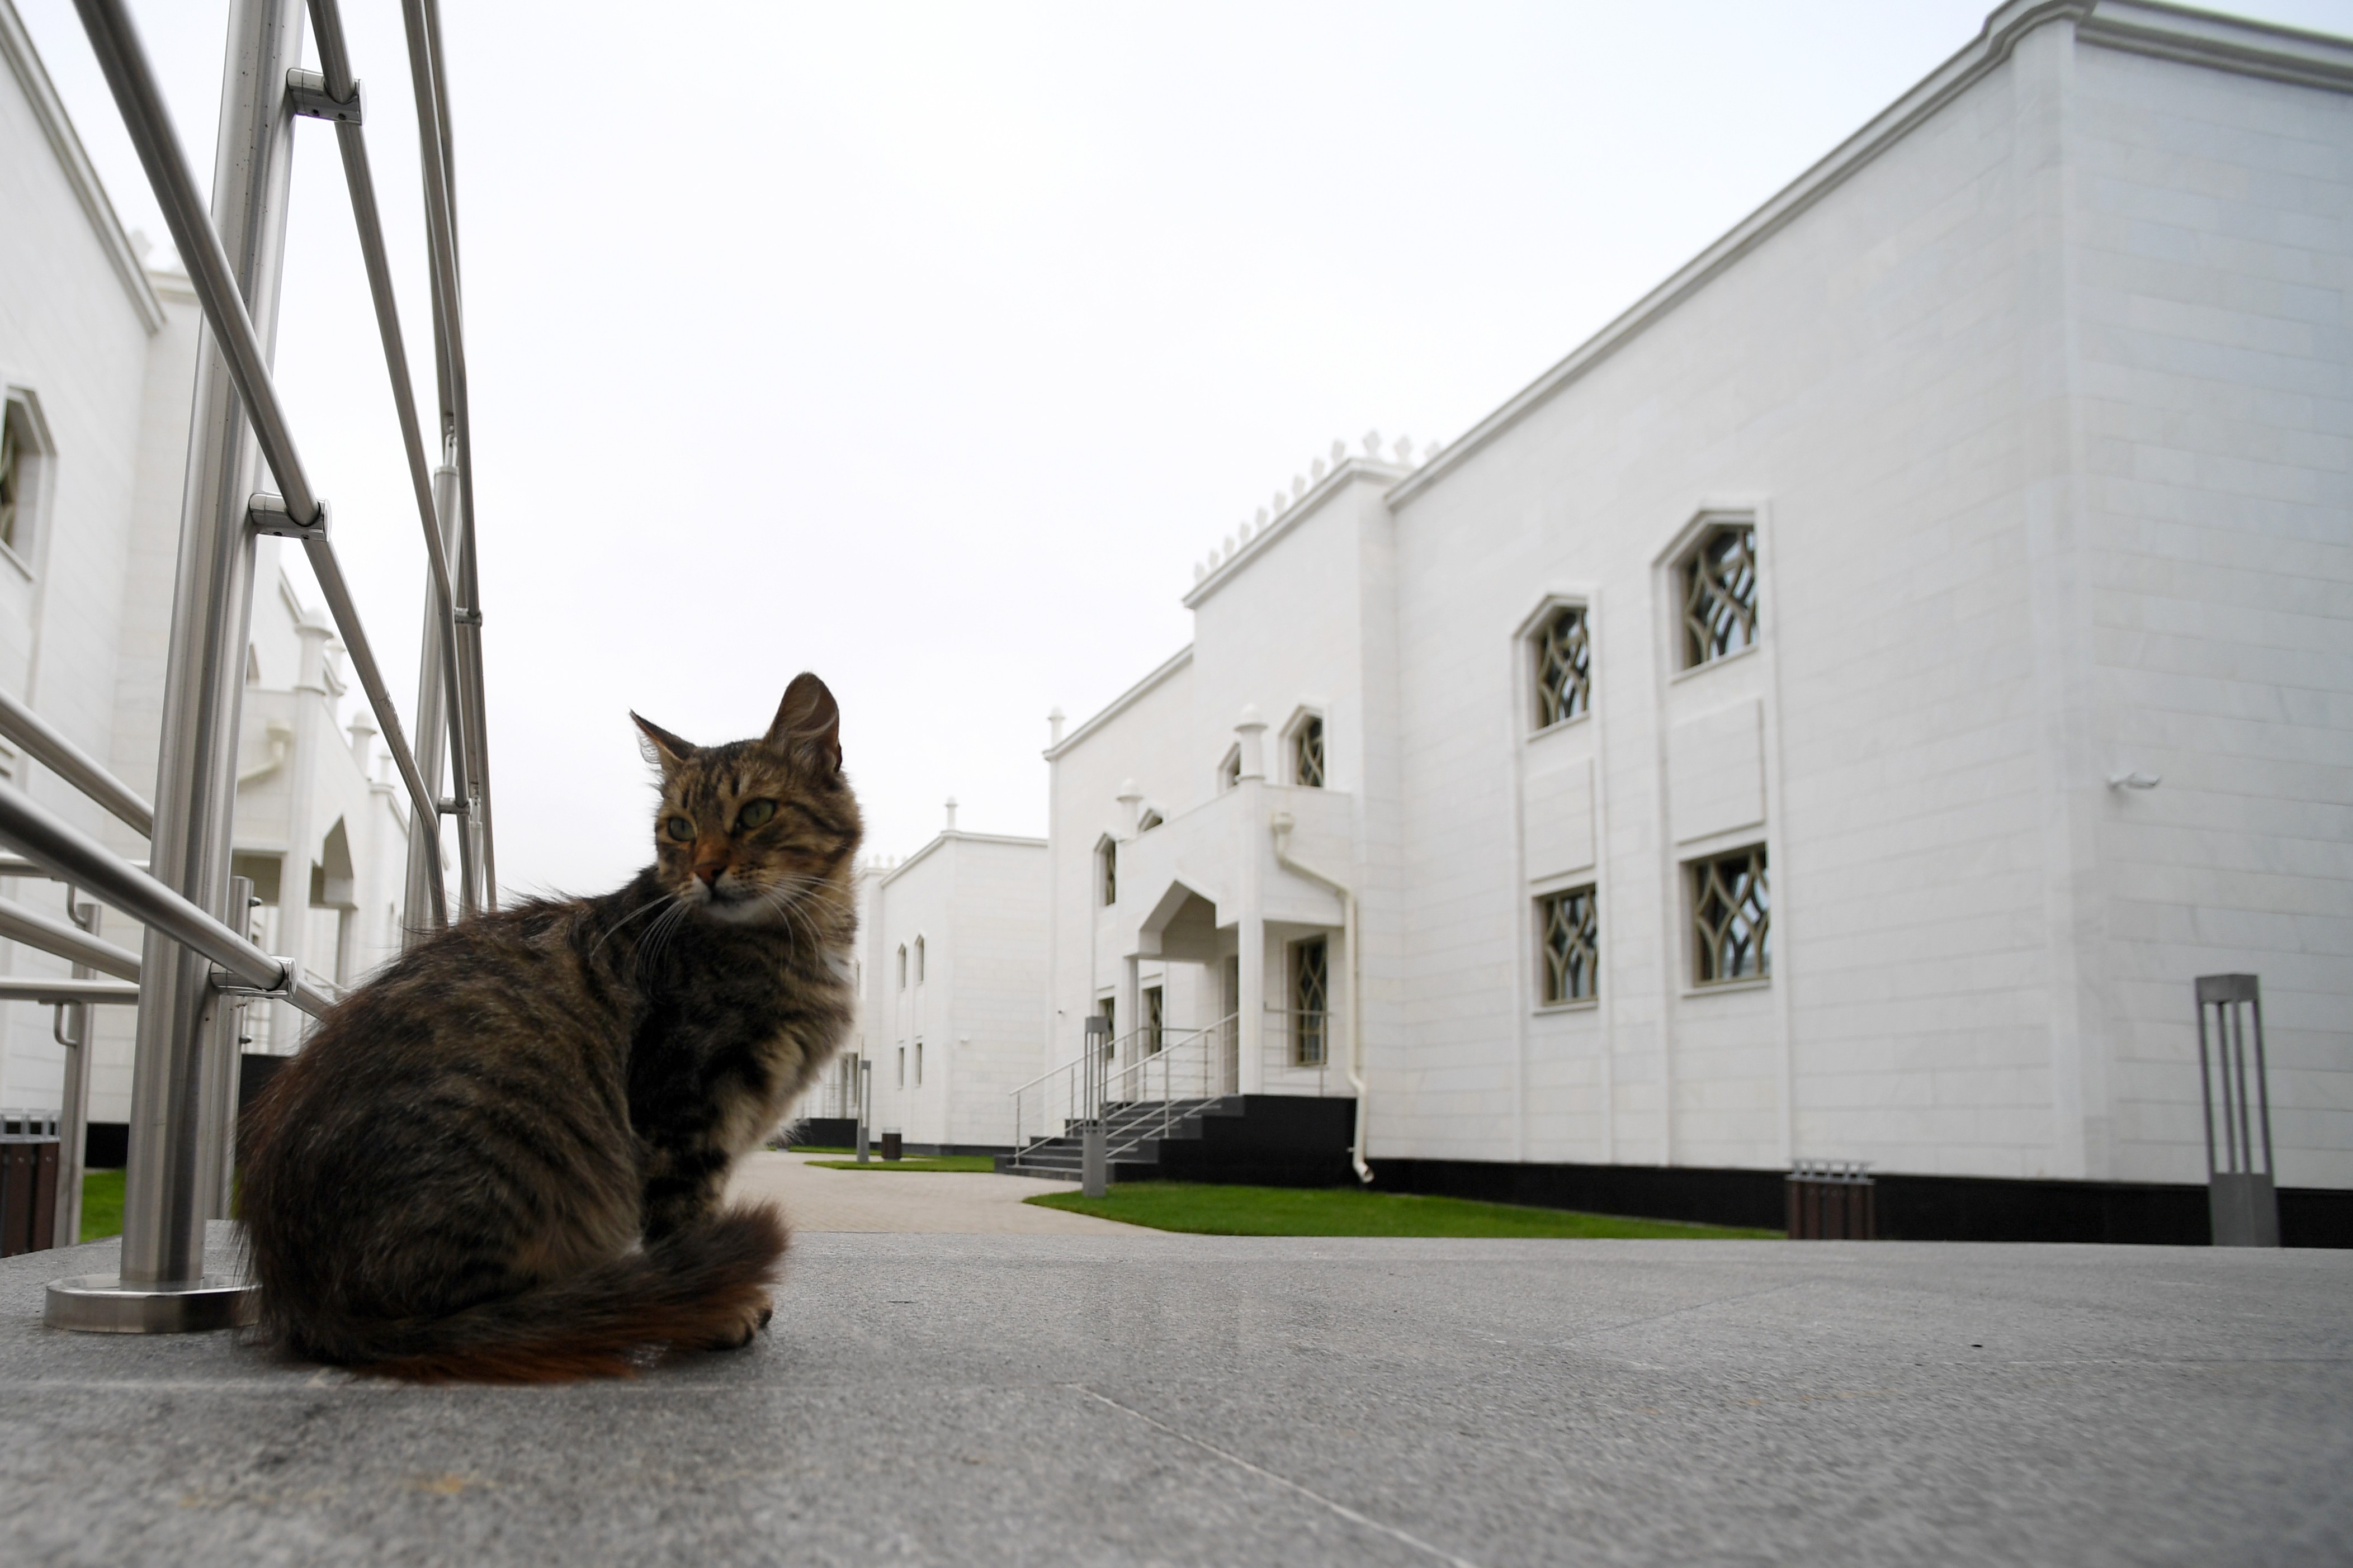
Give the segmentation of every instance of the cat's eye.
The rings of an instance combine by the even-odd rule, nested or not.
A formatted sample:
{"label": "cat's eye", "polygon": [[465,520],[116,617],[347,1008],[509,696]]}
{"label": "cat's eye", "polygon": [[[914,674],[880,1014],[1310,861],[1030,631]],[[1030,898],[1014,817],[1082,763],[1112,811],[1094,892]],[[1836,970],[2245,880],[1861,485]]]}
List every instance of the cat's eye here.
{"label": "cat's eye", "polygon": [[673,816],[667,820],[666,828],[672,838],[682,842],[691,840],[695,836],[695,827],[691,820],[681,816]]}
{"label": "cat's eye", "polygon": [[765,800],[755,800],[745,805],[738,815],[736,825],[739,829],[755,828],[768,822],[775,815],[776,808],[776,802]]}

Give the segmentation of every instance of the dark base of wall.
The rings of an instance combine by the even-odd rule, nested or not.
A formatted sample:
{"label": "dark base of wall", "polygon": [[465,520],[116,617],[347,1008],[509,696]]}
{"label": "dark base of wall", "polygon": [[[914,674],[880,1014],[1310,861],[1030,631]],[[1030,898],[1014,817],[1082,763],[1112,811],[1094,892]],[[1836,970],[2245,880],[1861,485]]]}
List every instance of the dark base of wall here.
{"label": "dark base of wall", "polygon": [[[787,1149],[805,1145],[822,1147],[855,1147],[858,1122],[852,1118],[812,1118],[787,1128],[785,1145]],[[874,1141],[879,1148],[879,1138]]]}
{"label": "dark base of wall", "polygon": [[1155,1157],[1149,1161],[1115,1163],[1111,1173],[1113,1180],[1157,1180],[1270,1186],[1314,1187],[1355,1184],[1349,1152],[1355,1127],[1355,1100],[1263,1095],[1231,1097],[1224,1112],[1201,1118],[1196,1137],[1152,1141],[1146,1147]]}
{"label": "dark base of wall", "polygon": [[[2204,1186],[1889,1174],[1875,1178],[1876,1223],[1881,1239],[2064,1242],[2196,1246],[2211,1244],[2207,1190]],[[1778,1229],[1787,1223],[1786,1184],[1782,1172],[1706,1168],[1515,1163],[1375,1158],[1376,1190],[1431,1194],[1650,1218]],[[2283,1188],[2278,1194],[2283,1246],[2353,1248],[2353,1190]]]}
{"label": "dark base of wall", "polygon": [[1008,1156],[1014,1152],[1010,1145],[991,1145],[959,1143],[910,1143],[903,1144],[903,1153],[910,1157],[953,1157],[974,1156],[996,1158]]}
{"label": "dark base of wall", "polygon": [[87,1170],[124,1168],[127,1164],[128,1139],[128,1123],[93,1122],[86,1123],[83,1167]]}

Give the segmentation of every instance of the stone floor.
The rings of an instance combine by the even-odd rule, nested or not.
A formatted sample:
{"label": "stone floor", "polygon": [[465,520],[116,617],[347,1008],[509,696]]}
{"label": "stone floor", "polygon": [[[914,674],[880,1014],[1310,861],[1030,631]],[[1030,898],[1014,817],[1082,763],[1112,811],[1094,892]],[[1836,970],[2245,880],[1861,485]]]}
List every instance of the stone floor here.
{"label": "stone floor", "polygon": [[[804,1225],[773,1329],[750,1351],[683,1362],[626,1383],[528,1390],[401,1387],[271,1361],[223,1335],[144,1340],[59,1334],[39,1325],[42,1281],[111,1265],[112,1243],[0,1262],[0,1563],[2345,1563],[2353,1552],[2353,1253],[1709,1242],[1296,1240],[1181,1237],[822,1233]],[[843,1181],[913,1182],[917,1175],[843,1173]]]}
{"label": "stone floor", "polygon": [[797,1235],[834,1232],[910,1232],[970,1234],[1095,1235],[1134,1234],[1135,1226],[1029,1205],[1022,1200],[1036,1194],[1076,1191],[1075,1184],[980,1173],[935,1173],[889,1169],[877,1159],[874,1170],[836,1171],[812,1162],[841,1160],[842,1156],[762,1152],[746,1157],[738,1166],[731,1191],[737,1197],[775,1199],[782,1205]]}

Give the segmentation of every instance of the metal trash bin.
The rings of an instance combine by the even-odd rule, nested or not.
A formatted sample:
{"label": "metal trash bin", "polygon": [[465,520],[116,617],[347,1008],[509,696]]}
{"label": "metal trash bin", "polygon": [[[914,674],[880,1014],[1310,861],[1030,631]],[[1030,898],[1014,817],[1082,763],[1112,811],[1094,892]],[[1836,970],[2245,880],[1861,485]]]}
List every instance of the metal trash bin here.
{"label": "metal trash bin", "polygon": [[1787,1234],[1789,1239],[1875,1240],[1874,1184],[1865,1161],[1799,1160],[1786,1181],[1788,1210]]}
{"label": "metal trash bin", "polygon": [[51,1249],[56,1244],[57,1197],[61,1152],[58,1112],[0,1110],[0,1257]]}

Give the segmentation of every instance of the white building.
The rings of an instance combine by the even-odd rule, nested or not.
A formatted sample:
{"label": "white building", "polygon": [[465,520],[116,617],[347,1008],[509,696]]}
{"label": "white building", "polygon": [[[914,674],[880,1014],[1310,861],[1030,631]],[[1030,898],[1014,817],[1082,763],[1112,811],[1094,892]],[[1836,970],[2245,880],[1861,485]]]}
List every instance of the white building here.
{"label": "white building", "polygon": [[[183,275],[144,266],[142,245],[125,234],[9,0],[0,0],[0,364],[8,445],[0,461],[0,684],[143,796],[155,792],[164,679],[201,313]],[[258,887],[257,937],[272,952],[299,959],[315,980],[345,984],[398,949],[407,806],[385,782],[366,721],[340,727],[344,685],[330,628],[301,602],[281,563],[281,540],[259,544],[233,866]],[[51,1008],[0,1004],[0,1106],[57,1109],[66,1054],[53,1038]],[[18,788],[130,858],[144,859],[145,841],[16,749],[0,744],[0,787]],[[90,1121],[128,1121],[132,1009],[94,1008]],[[17,877],[0,880],[0,897],[52,915],[65,910],[58,884]],[[62,975],[66,963],[24,944],[0,943],[0,973]],[[280,1004],[276,1016],[250,1018],[256,1050],[291,1050],[299,1016]],[[125,916],[102,910],[98,934],[136,954],[142,934]]]}
{"label": "white building", "polygon": [[1038,1073],[1037,1029],[1046,989],[1047,841],[958,830],[951,800],[944,830],[905,860],[865,870],[860,968],[861,1010],[857,1045],[871,1069],[870,1128],[899,1132],[909,1147],[944,1152],[1009,1150],[1014,1141],[1010,1091]]}
{"label": "white building", "polygon": [[[1306,1000],[1364,1037],[1371,1161],[1770,1172],[1799,1157],[1859,1159],[1919,1176],[2189,1184],[2205,1181],[2192,977],[2232,971],[2262,977],[2280,1183],[2289,1188],[2353,1188],[2353,61],[2348,42],[2123,0],[2013,3],[1955,58],[1674,276],[1435,458],[1339,447],[1197,571],[1194,643],[1051,748],[1052,996],[1040,1068],[1079,1051],[1078,1020],[1108,1004],[1126,1034],[1157,992],[1172,1024],[1240,1019],[1226,1087],[1289,1093],[1322,1047],[1299,1037]],[[1277,858],[1278,813],[1293,858],[1354,890],[1362,932],[1352,954],[1333,889]]]}

